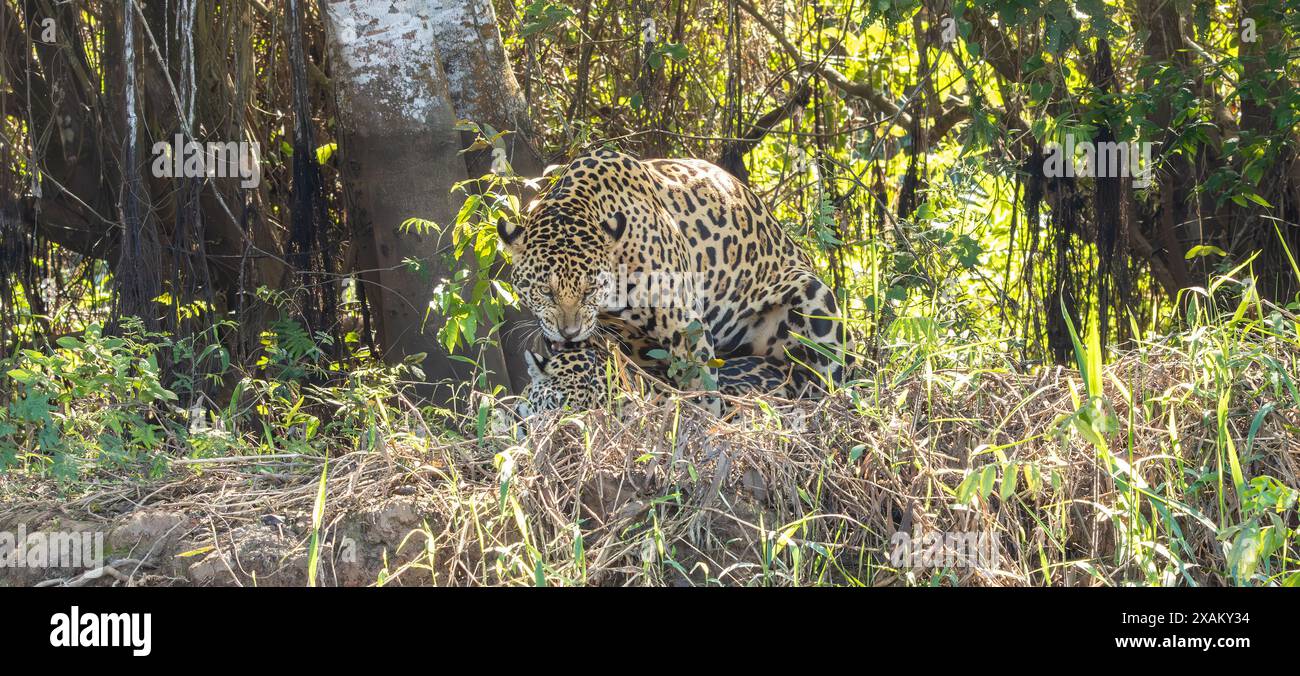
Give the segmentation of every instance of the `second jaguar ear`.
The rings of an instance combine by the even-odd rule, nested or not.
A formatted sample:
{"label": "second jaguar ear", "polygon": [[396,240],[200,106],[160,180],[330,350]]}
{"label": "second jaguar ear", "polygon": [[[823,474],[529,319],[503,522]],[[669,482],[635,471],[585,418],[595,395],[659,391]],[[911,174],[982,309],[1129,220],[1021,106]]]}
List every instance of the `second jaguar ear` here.
{"label": "second jaguar ear", "polygon": [[497,222],[497,229],[498,237],[503,247],[512,259],[517,257],[522,250],[524,227],[520,224],[508,222],[504,217],[500,217]]}
{"label": "second jaguar ear", "polygon": [[535,379],[542,378],[548,358],[543,354],[529,350],[525,350],[524,356],[530,378]]}

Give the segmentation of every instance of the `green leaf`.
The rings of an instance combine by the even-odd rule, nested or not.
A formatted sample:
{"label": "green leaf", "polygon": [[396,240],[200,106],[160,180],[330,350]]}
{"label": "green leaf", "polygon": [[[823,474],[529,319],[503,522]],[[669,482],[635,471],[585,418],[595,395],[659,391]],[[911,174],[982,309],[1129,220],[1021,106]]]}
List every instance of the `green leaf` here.
{"label": "green leaf", "polygon": [[1241,530],[1234,542],[1228,556],[1228,561],[1235,569],[1236,576],[1239,582],[1246,580],[1253,576],[1258,565],[1258,558],[1261,534],[1258,524],[1252,519]]}
{"label": "green leaf", "polygon": [[1016,465],[1013,461],[1006,466],[999,491],[999,496],[1001,500],[1006,501],[1011,499],[1015,494],[1017,486],[1018,474]]}
{"label": "green leaf", "polygon": [[1273,206],[1263,198],[1257,194],[1253,193],[1248,193],[1243,196],[1249,200],[1266,208],[1273,208]]}
{"label": "green leaf", "polygon": [[336,151],[337,149],[337,142],[332,142],[318,147],[315,152],[317,161],[319,165],[325,165]]}
{"label": "green leaf", "polygon": [[982,498],[987,498],[992,492],[997,476],[996,466],[992,465],[987,465],[981,472],[980,484],[979,491]]}
{"label": "green leaf", "polygon": [[687,59],[689,53],[685,45],[678,43],[667,43],[659,47],[659,51],[665,56],[675,61],[683,61]]}
{"label": "green leaf", "polygon": [[326,492],[328,465],[328,458],[323,465],[318,484],[318,489],[312,515],[313,527],[309,549],[308,574],[308,587],[315,587],[319,563],[320,533],[323,520],[326,497]]}
{"label": "green leaf", "polygon": [[1228,255],[1225,251],[1218,247],[1210,245],[1198,245],[1190,248],[1184,258],[1188,260],[1211,255],[1216,255],[1222,257]]}
{"label": "green leaf", "polygon": [[435,221],[412,217],[405,220],[399,227],[399,231],[403,233],[409,232],[413,230],[418,234],[423,235],[432,232],[436,232],[441,229]]}
{"label": "green leaf", "polygon": [[974,495],[974,490],[979,481],[980,473],[972,472],[965,476],[956,491],[956,496],[959,503],[966,504],[970,503]]}

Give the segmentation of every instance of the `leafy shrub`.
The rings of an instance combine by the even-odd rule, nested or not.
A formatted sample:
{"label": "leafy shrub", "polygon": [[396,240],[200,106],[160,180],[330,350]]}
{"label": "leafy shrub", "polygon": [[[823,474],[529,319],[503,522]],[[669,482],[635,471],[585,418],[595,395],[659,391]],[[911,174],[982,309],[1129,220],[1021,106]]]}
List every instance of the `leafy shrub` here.
{"label": "leafy shrub", "polygon": [[154,473],[160,468],[156,454],[169,434],[159,413],[167,405],[178,401],[177,395],[161,383],[158,353],[171,343],[163,336],[144,333],[138,322],[130,322],[121,336],[104,336],[101,325],[91,325],[80,337],[62,336],[50,353],[26,349],[0,364],[14,388],[5,407],[0,410],[0,468],[6,469],[20,463],[31,463],[62,478],[74,477],[83,458],[105,464],[127,466],[143,462]]}

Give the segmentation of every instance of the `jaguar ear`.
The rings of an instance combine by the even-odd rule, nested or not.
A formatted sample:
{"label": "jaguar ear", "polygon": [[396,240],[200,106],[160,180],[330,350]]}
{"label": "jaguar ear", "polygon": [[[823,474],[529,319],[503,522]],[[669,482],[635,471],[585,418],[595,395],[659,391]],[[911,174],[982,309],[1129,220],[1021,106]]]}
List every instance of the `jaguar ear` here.
{"label": "jaguar ear", "polygon": [[606,233],[615,241],[620,240],[625,233],[627,225],[627,220],[625,215],[621,212],[616,212],[601,224]]}
{"label": "jaguar ear", "polygon": [[542,378],[547,361],[547,357],[531,350],[525,350],[524,356],[528,373],[531,379],[537,379]]}
{"label": "jaguar ear", "polygon": [[499,217],[497,224],[497,231],[499,239],[503,247],[512,259],[517,257],[522,250],[523,234],[524,229],[522,225],[509,222],[503,217]]}

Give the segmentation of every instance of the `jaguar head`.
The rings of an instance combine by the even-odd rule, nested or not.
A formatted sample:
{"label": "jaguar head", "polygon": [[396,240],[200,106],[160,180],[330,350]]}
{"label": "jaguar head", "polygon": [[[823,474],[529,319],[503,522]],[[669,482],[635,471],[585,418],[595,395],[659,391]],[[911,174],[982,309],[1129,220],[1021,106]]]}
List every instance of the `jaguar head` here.
{"label": "jaguar head", "polygon": [[512,261],[512,282],[524,305],[538,320],[544,337],[555,344],[572,344],[585,341],[597,331],[598,315],[608,304],[617,277],[615,249],[626,229],[626,217],[619,212],[602,222],[593,222],[584,216],[553,208],[544,208],[529,215],[523,225],[513,226],[503,220],[498,222],[498,235]]}
{"label": "jaguar head", "polygon": [[567,406],[578,410],[585,409],[601,402],[605,388],[604,353],[596,347],[585,346],[563,350],[550,355],[544,352],[525,351],[524,356],[530,380],[521,397],[522,403],[527,409],[517,409],[523,418],[532,413],[557,409]]}

